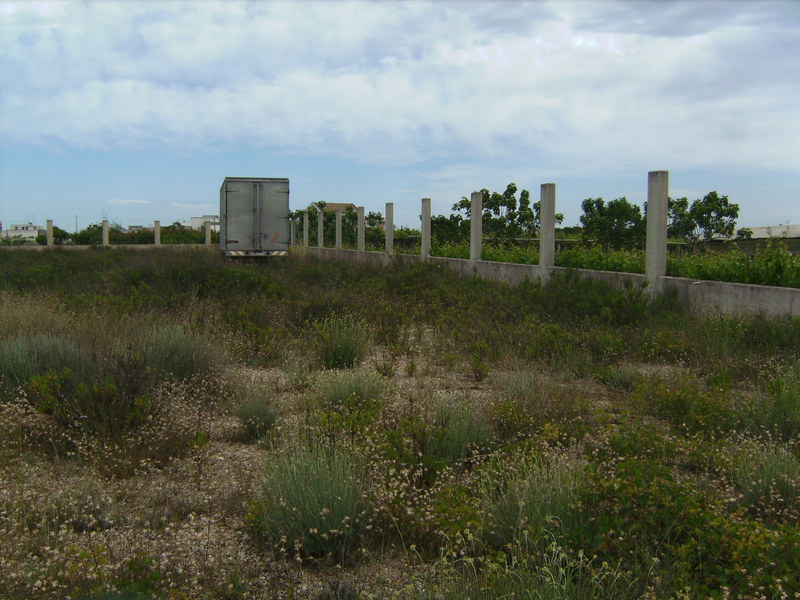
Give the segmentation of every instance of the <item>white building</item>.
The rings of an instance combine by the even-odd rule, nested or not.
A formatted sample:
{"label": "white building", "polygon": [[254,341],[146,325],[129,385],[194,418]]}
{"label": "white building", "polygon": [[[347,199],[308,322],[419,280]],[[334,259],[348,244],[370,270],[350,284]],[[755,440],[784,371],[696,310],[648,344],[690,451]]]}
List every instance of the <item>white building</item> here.
{"label": "white building", "polygon": [[35,225],[30,222],[26,224],[12,224],[9,229],[2,231],[6,238],[11,239],[20,239],[33,242],[39,234],[46,234],[46,229],[41,226]]}
{"label": "white building", "polygon": [[752,232],[752,239],[761,239],[773,237],[777,237],[796,238],[800,237],[800,224],[791,225],[786,224],[784,225],[780,225],[765,227],[753,227],[749,228]]}
{"label": "white building", "polygon": [[191,229],[196,230],[203,230],[205,222],[209,222],[211,225],[211,230],[214,232],[220,232],[220,226],[219,217],[216,215],[204,215],[201,217],[191,217],[190,225]]}

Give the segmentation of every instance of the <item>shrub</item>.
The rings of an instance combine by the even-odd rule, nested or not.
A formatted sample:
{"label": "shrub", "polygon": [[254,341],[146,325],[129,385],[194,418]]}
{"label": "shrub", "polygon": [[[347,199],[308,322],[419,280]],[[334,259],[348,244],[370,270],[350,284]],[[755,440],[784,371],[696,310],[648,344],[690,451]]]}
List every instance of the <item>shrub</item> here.
{"label": "shrub", "polygon": [[265,438],[274,426],[277,420],[277,411],[274,405],[267,399],[259,395],[255,395],[245,398],[239,403],[236,409],[236,415],[242,422],[244,426],[246,439],[255,440],[260,440]]}
{"label": "shrub", "polygon": [[224,352],[220,347],[216,347],[208,340],[204,339],[198,334],[180,325],[171,323],[161,323],[146,330],[140,341],[141,354],[145,361],[145,367],[155,380],[170,376],[180,380],[187,380],[196,375],[208,371],[221,364],[226,360]]}
{"label": "shrub", "polygon": [[66,369],[75,377],[85,379],[91,375],[94,368],[91,352],[83,348],[65,336],[47,335],[36,335],[31,337],[15,337],[0,341],[0,382],[5,382],[5,387],[17,387],[27,382],[34,376],[40,376],[50,372],[60,372]]}
{"label": "shrub", "polygon": [[451,463],[465,459],[489,447],[491,432],[487,421],[483,414],[473,406],[462,402],[441,403],[436,407],[434,415],[434,425],[437,429],[433,450],[435,456]]}
{"label": "shrub", "polygon": [[480,485],[484,518],[484,539],[496,548],[510,547],[525,536],[534,539],[542,535],[543,531],[562,527],[567,530],[574,526],[578,513],[575,503],[579,497],[584,481],[582,461],[568,454],[549,454],[541,456],[524,456],[505,464],[489,463],[483,471]]}
{"label": "shrub", "polygon": [[760,512],[765,512],[768,519],[788,511],[794,513],[795,517],[800,517],[800,461],[785,447],[769,444],[745,450],[737,458],[733,475],[734,483],[742,495],[744,503]]}
{"label": "shrub", "polygon": [[793,365],[774,376],[772,380],[768,383],[766,392],[761,395],[748,413],[749,421],[753,427],[764,429],[783,441],[789,441],[795,439],[800,433],[800,360]]}
{"label": "shrub", "polygon": [[350,559],[362,542],[362,531],[370,516],[371,502],[367,495],[365,462],[360,456],[342,447],[302,446],[278,455],[267,465],[258,485],[251,515],[257,532],[277,551],[293,554],[298,557],[320,558],[340,562]]}
{"label": "shrub", "polygon": [[321,378],[315,397],[320,425],[332,434],[337,429],[342,428],[354,436],[362,432],[380,416],[383,405],[382,396],[387,386],[384,381],[378,374],[358,372],[337,372]]}
{"label": "shrub", "polygon": [[639,372],[635,368],[624,366],[614,366],[598,369],[595,373],[595,377],[602,383],[614,391],[626,393],[633,391],[640,376]]}
{"label": "shrub", "polygon": [[540,557],[532,557],[523,546],[517,544],[511,550],[507,559],[504,554],[499,557],[489,556],[479,561],[472,558],[460,559],[448,554],[434,566],[429,576],[430,581],[420,581],[412,598],[423,600],[459,600],[466,598],[473,600],[517,599],[524,600],[617,600],[637,597],[629,575],[605,563],[601,564],[580,552],[576,558],[553,541],[544,551]]}
{"label": "shrub", "polygon": [[86,383],[75,378],[67,368],[59,372],[50,371],[44,375],[32,377],[25,387],[29,402],[40,412],[47,415],[64,428],[77,430],[92,435],[110,439],[120,439],[127,433],[143,423],[152,413],[154,404],[152,398],[146,394],[130,394],[131,390],[120,387],[111,375],[99,383]]}
{"label": "shrub", "polygon": [[498,376],[494,379],[494,386],[501,399],[491,409],[492,420],[499,433],[505,437],[513,437],[520,434],[530,434],[548,423],[561,422],[574,423],[581,420],[587,413],[587,406],[585,400],[576,394],[562,389],[540,373],[530,370],[522,370]]}
{"label": "shrub", "polygon": [[685,376],[667,381],[655,376],[637,383],[632,399],[650,413],[665,419],[674,425],[690,432],[721,430],[730,430],[739,424],[742,418],[742,412],[739,405],[744,402],[734,397],[732,391],[725,389],[701,389],[696,382]]}
{"label": "shrub", "polygon": [[314,323],[314,329],[316,336],[315,350],[324,368],[333,369],[350,368],[355,366],[366,357],[370,349],[370,335],[366,323],[354,317],[348,316],[334,316],[322,319]]}

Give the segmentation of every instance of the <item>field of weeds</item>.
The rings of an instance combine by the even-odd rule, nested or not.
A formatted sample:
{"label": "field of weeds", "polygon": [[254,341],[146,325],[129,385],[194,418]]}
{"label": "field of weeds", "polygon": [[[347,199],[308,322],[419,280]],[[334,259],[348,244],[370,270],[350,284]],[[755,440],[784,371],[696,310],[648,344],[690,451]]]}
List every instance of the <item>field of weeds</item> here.
{"label": "field of weeds", "polygon": [[671,297],[651,299],[640,290],[615,291],[597,282],[568,275],[515,287],[456,276],[434,266],[357,267],[299,256],[257,264],[226,264],[213,250],[3,251],[0,271],[0,598],[315,599],[588,599],[799,598],[800,570],[800,319],[693,317]]}

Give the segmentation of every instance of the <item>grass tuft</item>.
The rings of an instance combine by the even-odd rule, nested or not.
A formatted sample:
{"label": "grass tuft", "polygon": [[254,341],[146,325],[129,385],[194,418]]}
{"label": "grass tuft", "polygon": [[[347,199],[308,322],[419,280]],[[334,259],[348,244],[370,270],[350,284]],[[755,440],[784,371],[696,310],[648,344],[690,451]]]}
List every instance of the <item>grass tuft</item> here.
{"label": "grass tuft", "polygon": [[281,454],[268,464],[259,482],[251,513],[256,530],[276,551],[300,558],[317,558],[340,563],[352,558],[362,541],[362,531],[369,517],[372,505],[367,495],[365,462],[359,455],[341,446],[329,448],[320,446],[310,447],[303,446]]}
{"label": "grass tuft", "polygon": [[316,353],[323,367],[327,369],[341,369],[354,367],[367,356],[371,345],[369,329],[365,322],[352,316],[332,316],[314,322],[314,330],[316,337]]}

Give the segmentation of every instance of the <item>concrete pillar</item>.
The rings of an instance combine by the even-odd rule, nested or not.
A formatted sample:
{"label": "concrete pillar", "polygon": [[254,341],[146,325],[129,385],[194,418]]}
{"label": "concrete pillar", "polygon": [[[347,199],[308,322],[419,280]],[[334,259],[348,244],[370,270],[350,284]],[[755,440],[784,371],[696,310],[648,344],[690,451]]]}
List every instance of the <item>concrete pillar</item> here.
{"label": "concrete pillar", "polygon": [[357,225],[358,229],[357,238],[357,248],[359,252],[363,252],[365,249],[365,223],[364,206],[360,207],[357,207]]}
{"label": "concrete pillar", "polygon": [[108,220],[103,220],[102,225],[102,246],[110,246],[109,239],[109,224]]}
{"label": "concrete pillar", "polygon": [[391,255],[393,252],[393,233],[394,229],[393,220],[393,203],[386,203],[384,227],[385,231],[385,249],[386,253]]}
{"label": "concrete pillar", "polygon": [[340,209],[335,212],[335,245],[336,249],[342,249],[342,221],[343,213]]}
{"label": "concrete pillar", "polygon": [[421,214],[421,256],[425,258],[430,256],[431,248],[431,198],[423,198],[421,201],[422,216]]}
{"label": "concrete pillar", "polygon": [[46,238],[46,245],[51,248],[54,244],[53,220],[47,220],[46,225],[47,223]]}
{"label": "concrete pillar", "polygon": [[324,211],[317,206],[317,217],[318,221],[317,228],[317,248],[324,248]]}
{"label": "concrete pillar", "polygon": [[548,278],[554,265],[555,245],[555,216],[556,186],[552,183],[546,183],[541,185],[540,199],[539,262],[540,267],[543,278]]}
{"label": "concrete pillar", "polygon": [[205,221],[204,223],[205,239],[205,245],[210,245],[211,243],[211,222],[209,221]]}
{"label": "concrete pillar", "polygon": [[470,225],[470,260],[474,262],[481,260],[482,246],[482,202],[483,196],[481,192],[474,192],[471,194],[470,215],[471,222]]}
{"label": "concrete pillar", "polygon": [[154,223],[154,245],[159,246],[161,245],[161,232],[160,221],[156,220]]}
{"label": "concrete pillar", "polygon": [[658,277],[666,275],[668,210],[668,171],[651,171],[648,175],[648,194],[646,216],[646,276],[651,292],[659,291],[656,284]]}
{"label": "concrete pillar", "polygon": [[304,211],[303,216],[303,246],[308,248],[309,242],[309,232],[308,213]]}

